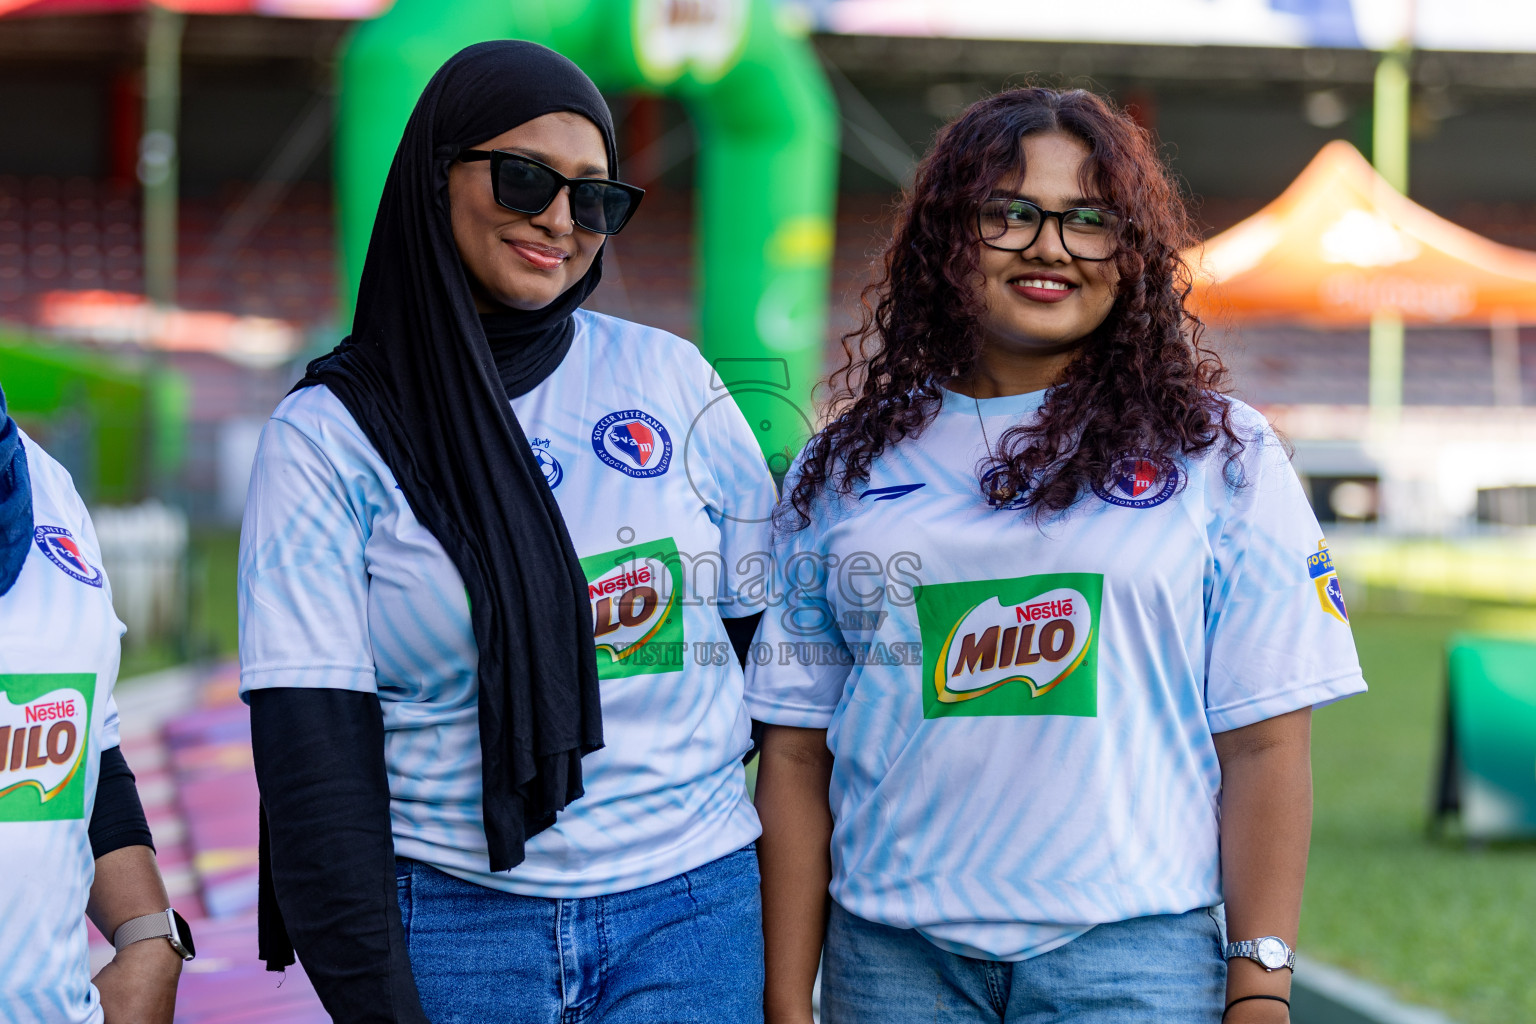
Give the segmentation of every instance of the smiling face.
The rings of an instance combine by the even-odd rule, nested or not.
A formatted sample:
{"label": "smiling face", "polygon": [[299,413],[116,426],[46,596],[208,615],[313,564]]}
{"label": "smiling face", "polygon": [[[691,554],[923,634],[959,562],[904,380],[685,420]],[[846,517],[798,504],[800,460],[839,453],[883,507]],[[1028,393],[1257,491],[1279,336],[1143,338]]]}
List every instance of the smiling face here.
{"label": "smiling face", "polygon": [[[454,162],[449,169],[449,201],[453,237],[481,313],[497,312],[502,307],[533,311],[547,306],[586,274],[606,237],[575,226],[571,218],[569,187],[561,190],[545,210],[536,214],[521,214],[498,205],[492,192],[490,162]],[[535,159],[570,177],[606,177],[610,174],[603,137],[594,123],[575,113],[557,112],[538,117],[470,148],[481,150],[504,150]]]}
{"label": "smiling face", "polygon": [[[982,321],[984,340],[981,374],[998,380],[1027,378],[1033,386],[1045,387],[1057,379],[1082,341],[1106,319],[1115,300],[1118,277],[1112,260],[1088,261],[1073,258],[1063,245],[1058,220],[1048,217],[1032,246],[1020,252],[997,250],[977,242],[986,311]],[[1073,135],[1055,132],[1027,136],[1022,143],[1025,171],[1022,181],[1003,181],[993,188],[993,196],[1026,199],[1047,210],[1062,211],[1078,207],[1107,207],[1105,200],[1086,194],[1085,171],[1090,154],[1087,145]]]}

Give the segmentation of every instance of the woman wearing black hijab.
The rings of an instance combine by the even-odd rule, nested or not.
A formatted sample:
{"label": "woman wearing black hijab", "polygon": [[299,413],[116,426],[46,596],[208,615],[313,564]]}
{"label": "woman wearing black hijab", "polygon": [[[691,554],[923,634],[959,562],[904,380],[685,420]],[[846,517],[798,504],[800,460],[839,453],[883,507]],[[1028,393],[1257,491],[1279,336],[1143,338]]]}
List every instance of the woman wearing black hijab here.
{"label": "woman wearing black hijab", "polygon": [[602,243],[634,214],[641,191],[618,182],[612,119],[598,90],[571,62],[535,44],[505,41],[473,45],[445,63],[417,101],[386,182],[362,278],[352,337],[319,361],[275,412],[258,449],[242,536],[240,580],[242,675],[264,808],[262,958],[280,968],[297,952],[327,1008],[338,1021],[703,1020],[760,1020],[762,962],[755,851],[758,822],[745,792],[741,757],[750,744],[739,663],[727,653],[763,608],[741,594],[744,574],[761,568],[775,488],[749,428],[695,348],[669,334],[577,308],[600,280]]}

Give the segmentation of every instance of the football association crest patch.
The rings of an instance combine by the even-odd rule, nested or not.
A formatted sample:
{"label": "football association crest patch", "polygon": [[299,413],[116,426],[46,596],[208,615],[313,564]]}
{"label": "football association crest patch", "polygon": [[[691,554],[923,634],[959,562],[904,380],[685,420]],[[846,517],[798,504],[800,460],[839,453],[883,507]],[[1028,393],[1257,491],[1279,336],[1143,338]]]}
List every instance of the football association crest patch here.
{"label": "football association crest patch", "polygon": [[1308,574],[1315,587],[1321,607],[1327,613],[1347,625],[1349,620],[1340,581],[1331,561],[1331,556],[1324,540],[1320,540],[1317,552],[1308,556],[1307,562]]}

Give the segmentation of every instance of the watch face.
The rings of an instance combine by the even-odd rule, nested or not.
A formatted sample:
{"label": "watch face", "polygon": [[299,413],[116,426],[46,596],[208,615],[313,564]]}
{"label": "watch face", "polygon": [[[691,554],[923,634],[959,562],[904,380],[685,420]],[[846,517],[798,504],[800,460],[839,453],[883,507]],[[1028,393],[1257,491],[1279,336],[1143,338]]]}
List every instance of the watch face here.
{"label": "watch face", "polygon": [[185,960],[192,960],[195,956],[195,947],[190,928],[184,918],[172,908],[170,912],[176,929],[169,938],[174,949]]}
{"label": "watch face", "polygon": [[1287,947],[1283,941],[1275,937],[1265,937],[1258,940],[1256,946],[1257,958],[1261,965],[1270,970],[1274,970],[1286,966],[1287,960]]}

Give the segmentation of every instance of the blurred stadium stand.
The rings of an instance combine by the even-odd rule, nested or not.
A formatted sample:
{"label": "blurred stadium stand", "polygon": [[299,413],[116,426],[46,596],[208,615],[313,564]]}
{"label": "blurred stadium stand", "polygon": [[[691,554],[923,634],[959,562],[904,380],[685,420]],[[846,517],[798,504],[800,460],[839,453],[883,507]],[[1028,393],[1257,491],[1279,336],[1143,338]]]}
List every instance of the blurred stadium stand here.
{"label": "blurred stadium stand", "polygon": [[[1365,405],[1368,391],[1368,331],[1320,331],[1290,327],[1250,327],[1227,335],[1212,331],[1213,343],[1232,371],[1238,394],[1251,403],[1259,405]],[[1492,351],[1488,331],[1477,329],[1425,328],[1406,331],[1403,404],[1411,406],[1488,406],[1496,404]],[[1536,395],[1536,330],[1522,330],[1522,394],[1529,400]]]}
{"label": "blurred stadium stand", "polygon": [[[214,195],[182,200],[179,227],[179,303],[187,308],[224,310],[239,315],[272,317],[303,325],[326,324],[334,318],[336,256],[329,186],[315,182],[300,182],[266,214],[260,226],[232,244],[227,226],[251,187],[231,182]],[[0,319],[25,323],[35,320],[39,296],[57,290],[103,290],[138,293],[143,289],[138,190],[118,183],[82,177],[18,176],[0,176]]]}
{"label": "blurred stadium stand", "polygon": [[[857,323],[858,298],[889,225],[894,196],[940,124],[969,101],[1006,84],[1032,81],[1093,87],[1116,96],[1159,136],[1206,232],[1224,229],[1272,200],[1329,138],[1367,143],[1373,57],[1364,51],[1250,47],[1113,45],[820,35],[814,39],[837,93],[845,126],[828,338],[828,369],[841,359],[836,340]],[[311,355],[340,337],[329,128],[334,61],[346,21],[192,15],[183,40],[178,300],[181,307],[279,319],[303,331]],[[141,14],[0,18],[0,107],[8,114],[7,140],[0,148],[0,321],[36,325],[43,295],[59,291],[143,292],[138,185],[134,180],[143,54]],[[1412,197],[1444,216],[1496,241],[1536,250],[1536,136],[1527,129],[1536,90],[1536,54],[1423,53],[1416,56]],[[611,244],[604,285],[590,303],[596,308],[694,337],[693,139],[685,111],[670,100],[614,96],[627,177],[650,189],[640,217]],[[226,518],[242,493],[219,465],[248,445],[252,431],[291,384],[300,362],[255,370],[208,354],[177,352],[162,357],[191,382],[187,456],[175,497],[198,520]],[[1229,361],[1239,395],[1265,407],[1360,407],[1367,395],[1367,334],[1211,324],[1209,337]],[[1409,407],[1482,407],[1496,405],[1489,337],[1484,330],[1420,329],[1407,333],[1405,401]],[[1536,329],[1521,333],[1521,401],[1536,404]]]}

